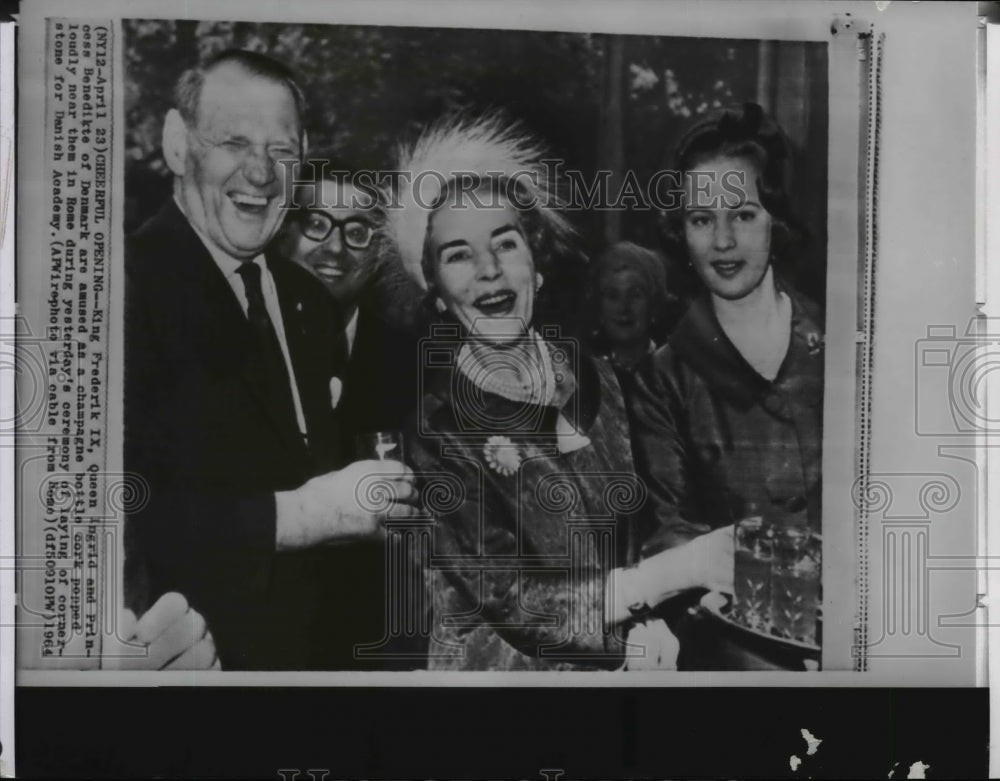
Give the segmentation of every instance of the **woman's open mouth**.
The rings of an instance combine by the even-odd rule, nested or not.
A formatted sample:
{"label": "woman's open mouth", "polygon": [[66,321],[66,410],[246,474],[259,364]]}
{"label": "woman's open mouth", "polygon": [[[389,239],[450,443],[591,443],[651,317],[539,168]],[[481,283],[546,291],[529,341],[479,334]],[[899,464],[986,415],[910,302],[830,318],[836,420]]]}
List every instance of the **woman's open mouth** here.
{"label": "woman's open mouth", "polygon": [[742,260],[725,261],[717,260],[710,263],[715,272],[720,276],[727,279],[735,277],[742,269],[747,264]]}
{"label": "woman's open mouth", "polygon": [[474,301],[475,308],[483,314],[489,317],[503,316],[510,314],[513,310],[517,300],[517,295],[513,291],[507,290],[488,294],[481,296]]}

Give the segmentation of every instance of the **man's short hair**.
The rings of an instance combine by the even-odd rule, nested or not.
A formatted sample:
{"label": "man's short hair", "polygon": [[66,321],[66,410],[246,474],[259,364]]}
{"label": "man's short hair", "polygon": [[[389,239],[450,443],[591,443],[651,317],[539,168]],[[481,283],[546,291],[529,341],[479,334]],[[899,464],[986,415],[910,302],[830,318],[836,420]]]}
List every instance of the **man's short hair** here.
{"label": "man's short hair", "polygon": [[174,87],[174,105],[188,125],[196,124],[200,99],[207,75],[218,68],[228,64],[236,66],[250,76],[264,79],[286,87],[292,95],[295,103],[301,132],[304,121],[305,96],[293,70],[275,59],[253,51],[236,49],[228,49],[183,72]]}
{"label": "man's short hair", "polygon": [[382,212],[388,200],[388,195],[379,184],[377,171],[355,163],[342,156],[335,147],[321,147],[304,154],[303,165],[298,169],[292,206],[297,209],[308,208],[308,200],[302,196],[317,194],[316,185],[323,181],[333,182],[340,186],[351,185],[373,198],[371,206],[374,215],[380,218],[384,216]]}

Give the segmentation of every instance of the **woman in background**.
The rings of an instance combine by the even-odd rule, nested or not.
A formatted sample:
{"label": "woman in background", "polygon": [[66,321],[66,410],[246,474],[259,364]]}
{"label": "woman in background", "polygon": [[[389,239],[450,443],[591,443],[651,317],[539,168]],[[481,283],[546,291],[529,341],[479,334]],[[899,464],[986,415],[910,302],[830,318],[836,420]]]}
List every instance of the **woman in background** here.
{"label": "woman in background", "polygon": [[[804,234],[791,212],[787,165],[791,150],[783,133],[754,103],[710,115],[694,124],[676,149],[674,166],[686,179],[683,207],[661,216],[667,245],[684,257],[703,290],[638,379],[632,406],[637,465],[649,481],[651,520],[642,545],[643,557],[683,545],[758,510],[777,523],[806,522],[816,531],[820,529],[823,362],[823,315],[790,286],[779,270],[792,259],[793,239]],[[672,604],[669,618],[681,641],[681,665],[688,668],[768,667],[768,663],[713,642],[698,642],[698,632],[688,631],[694,594]]]}
{"label": "woman in background", "polygon": [[595,351],[610,362],[619,373],[631,373],[645,357],[655,351],[673,317],[676,298],[668,293],[665,261],[657,252],[627,241],[622,241],[609,246],[595,261],[591,276],[591,296],[597,323],[593,333]]}

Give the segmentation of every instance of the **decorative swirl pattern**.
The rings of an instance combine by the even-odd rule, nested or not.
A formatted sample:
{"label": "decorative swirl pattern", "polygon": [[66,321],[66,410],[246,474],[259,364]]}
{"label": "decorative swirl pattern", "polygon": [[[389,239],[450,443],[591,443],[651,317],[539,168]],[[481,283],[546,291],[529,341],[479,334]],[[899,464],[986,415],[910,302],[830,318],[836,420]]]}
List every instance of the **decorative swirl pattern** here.
{"label": "decorative swirl pattern", "polygon": [[[150,487],[148,482],[141,474],[131,472],[118,475],[106,475],[107,481],[105,492],[106,507],[110,513],[121,514],[129,514],[136,513],[145,508],[149,501],[150,493]],[[120,479],[111,480],[112,476]]]}
{"label": "decorative swirl pattern", "polygon": [[1000,368],[1000,354],[983,348],[967,350],[956,359],[951,369],[950,378],[950,394],[952,405],[952,411],[960,430],[973,431],[994,431],[1000,424],[1000,418],[988,414],[986,403],[987,378],[990,373]]}
{"label": "decorative swirl pattern", "polygon": [[472,434],[500,430],[531,428],[531,422],[538,417],[536,406],[528,403],[512,405],[513,411],[508,415],[497,415],[495,409],[505,409],[505,407],[491,409],[483,389],[474,382],[455,382],[453,388],[453,400],[457,419],[464,432]]}
{"label": "decorative swirl pattern", "polygon": [[893,502],[893,492],[888,483],[878,480],[871,480],[866,484],[862,478],[858,478],[853,484],[851,493],[854,506],[860,510],[865,509],[869,513],[875,513],[884,512]]}
{"label": "decorative swirl pattern", "polygon": [[603,492],[603,498],[606,506],[614,513],[629,514],[635,512],[641,508],[645,502],[648,494],[645,483],[636,475],[628,474],[620,474],[614,476],[606,485]]}
{"label": "decorative swirl pattern", "polygon": [[420,497],[425,508],[433,515],[445,515],[458,509],[466,499],[466,487],[455,475],[448,472],[438,472],[431,474],[421,474],[422,484]]}
{"label": "decorative swirl pattern", "polygon": [[581,495],[578,487],[567,473],[554,473],[545,476],[538,481],[535,487],[535,496],[540,506],[548,512],[557,514],[568,512],[581,501]]}
{"label": "decorative swirl pattern", "polygon": [[39,484],[38,495],[40,504],[52,513],[67,512],[73,509],[79,500],[83,498],[84,490],[82,483],[77,483],[73,473],[47,475]]}
{"label": "decorative swirl pattern", "polygon": [[[454,374],[452,396],[457,418],[465,432],[470,433],[515,430],[535,430],[541,421],[538,404],[546,392],[552,393],[551,384],[542,366],[530,360],[520,351],[492,351],[483,358],[473,359],[471,354],[463,350],[456,353],[457,369]],[[499,406],[490,404],[486,393],[498,394],[520,404]],[[511,394],[510,377],[520,377],[525,385],[516,389],[523,393],[523,398],[516,398]]]}
{"label": "decorative swirl pattern", "polygon": [[360,508],[368,512],[375,513],[385,512],[393,502],[396,494],[396,490],[390,475],[373,474],[366,476],[358,481],[355,488],[355,498]]}
{"label": "decorative swirl pattern", "polygon": [[949,476],[941,474],[935,476],[921,487],[918,500],[921,507],[928,515],[932,512],[943,513],[951,510],[956,506],[960,498],[960,490],[957,482]]}

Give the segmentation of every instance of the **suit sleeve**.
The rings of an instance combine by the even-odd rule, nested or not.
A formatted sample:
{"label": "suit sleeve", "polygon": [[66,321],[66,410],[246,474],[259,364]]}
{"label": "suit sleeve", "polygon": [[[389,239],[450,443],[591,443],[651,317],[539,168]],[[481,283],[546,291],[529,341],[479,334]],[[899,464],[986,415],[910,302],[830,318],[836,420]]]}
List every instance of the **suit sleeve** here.
{"label": "suit sleeve", "polygon": [[[427,573],[428,588],[452,589],[464,606],[492,629],[509,647],[526,656],[611,669],[621,667],[625,648],[618,631],[604,631],[605,580],[609,563],[601,561],[599,551],[583,546],[568,574],[564,563],[551,563],[552,551],[536,537],[532,518],[521,518],[520,543],[516,531],[516,499],[498,489],[473,454],[453,443],[448,453],[461,450],[462,456],[437,456],[447,441],[414,439],[407,449],[421,480],[425,501],[432,496],[434,475],[445,475],[455,498],[435,514],[433,551],[439,565]],[[496,561],[496,557],[509,557],[515,561],[551,562],[549,570],[536,566],[501,568],[483,566],[480,556]],[[435,615],[433,619],[439,627],[444,616]]]}
{"label": "suit sleeve", "polygon": [[126,470],[141,487],[142,498],[129,514],[126,530],[126,591],[133,605],[141,611],[166,590],[180,590],[196,608],[216,602],[218,594],[256,594],[266,587],[275,545],[275,511],[273,494],[264,492],[239,496],[216,495],[199,487],[185,464],[191,457],[181,424],[164,411],[164,389],[171,380],[150,299],[156,293],[148,277],[126,263],[124,414],[124,461]]}
{"label": "suit sleeve", "polygon": [[680,546],[694,538],[711,531],[711,526],[697,521],[695,487],[692,482],[689,439],[685,435],[686,406],[669,346],[660,350],[639,372],[628,398],[630,422],[636,466],[648,489],[647,514],[640,555],[645,558],[665,549]]}

